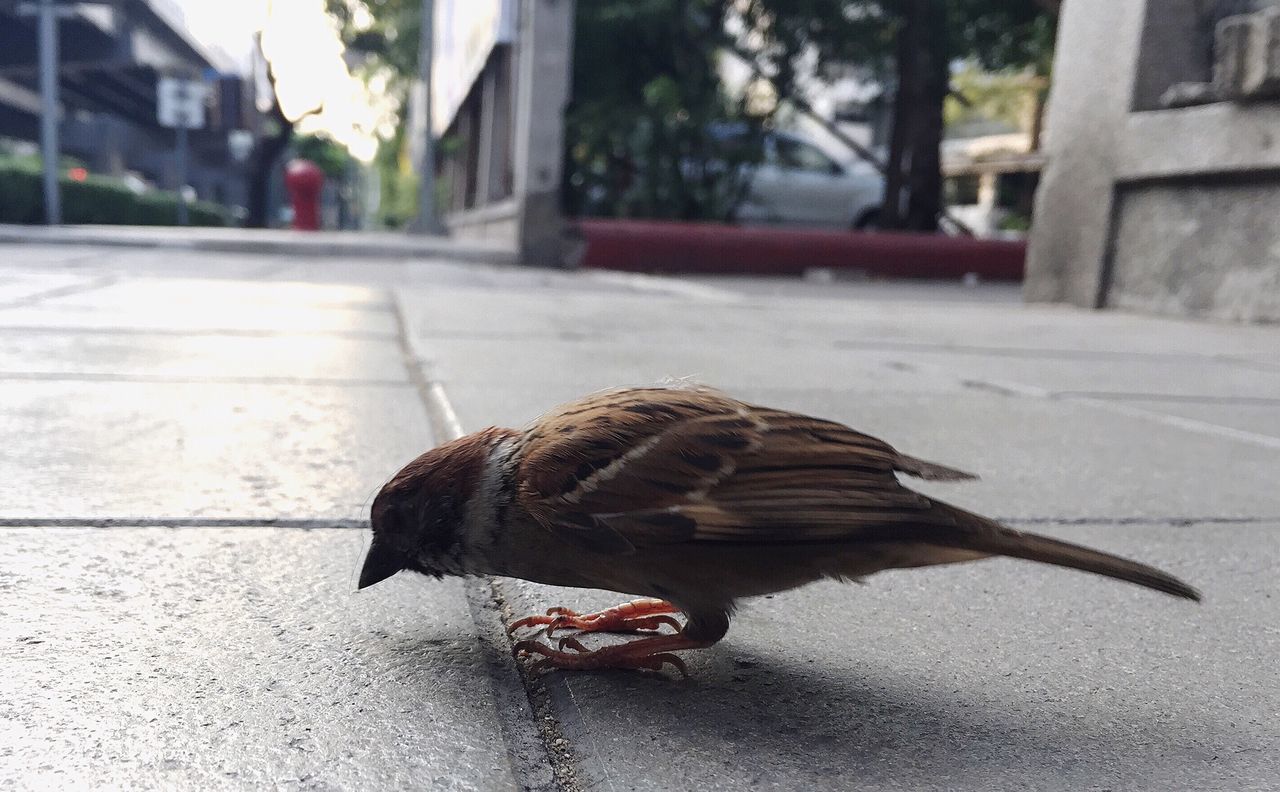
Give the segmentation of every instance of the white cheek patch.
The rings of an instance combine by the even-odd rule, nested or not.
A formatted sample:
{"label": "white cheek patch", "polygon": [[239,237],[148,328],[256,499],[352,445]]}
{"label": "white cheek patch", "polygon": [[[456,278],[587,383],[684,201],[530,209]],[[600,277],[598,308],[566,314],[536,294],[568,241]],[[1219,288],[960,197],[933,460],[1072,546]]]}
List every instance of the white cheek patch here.
{"label": "white cheek patch", "polygon": [[469,499],[463,516],[456,556],[453,560],[468,574],[484,574],[489,571],[482,568],[484,559],[488,558],[497,534],[502,528],[498,524],[500,514],[509,504],[512,494],[504,489],[504,482],[511,481],[515,443],[512,439],[503,439],[492,446],[488,454],[476,489]]}

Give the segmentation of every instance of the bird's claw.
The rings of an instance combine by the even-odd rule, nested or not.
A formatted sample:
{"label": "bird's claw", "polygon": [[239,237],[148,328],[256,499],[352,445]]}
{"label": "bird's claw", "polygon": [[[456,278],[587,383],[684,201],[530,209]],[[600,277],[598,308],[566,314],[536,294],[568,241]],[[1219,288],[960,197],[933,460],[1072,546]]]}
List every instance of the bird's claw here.
{"label": "bird's claw", "polygon": [[696,641],[680,635],[664,635],[639,639],[590,651],[577,637],[567,636],[560,639],[554,647],[540,640],[528,639],[518,641],[513,647],[513,655],[518,659],[527,659],[537,655],[541,656],[529,665],[529,672],[536,673],[554,669],[575,670],[626,669],[653,671],[661,671],[668,663],[686,679],[690,675],[683,659],[673,654],[673,650],[709,647],[710,642]]}
{"label": "bird's claw", "polygon": [[524,628],[543,625],[548,626],[555,624],[558,620],[577,618],[578,614],[571,610],[561,607],[552,607],[547,610],[545,615],[531,615],[518,619],[506,627],[509,636]]}
{"label": "bird's claw", "polygon": [[[556,644],[559,651],[563,652],[567,647],[579,653],[585,653],[589,651],[583,643],[573,636],[566,636],[559,639]],[[548,633],[548,638],[551,636]]]}
{"label": "bird's claw", "polygon": [[643,632],[658,631],[665,625],[678,632],[682,629],[681,623],[669,614],[677,612],[678,608],[663,600],[643,599],[606,609],[597,613],[581,614],[565,607],[553,607],[548,609],[544,615],[530,615],[512,622],[507,628],[508,635],[513,635],[520,630],[531,627],[543,627],[534,635],[550,638],[559,630],[574,629],[584,632]]}

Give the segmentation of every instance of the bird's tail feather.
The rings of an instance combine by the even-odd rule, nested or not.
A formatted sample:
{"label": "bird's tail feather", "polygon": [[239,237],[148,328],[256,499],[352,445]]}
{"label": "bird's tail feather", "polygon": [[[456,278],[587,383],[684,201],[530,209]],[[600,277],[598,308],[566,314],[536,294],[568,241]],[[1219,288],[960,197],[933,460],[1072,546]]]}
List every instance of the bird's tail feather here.
{"label": "bird's tail feather", "polygon": [[934,543],[1068,567],[1134,583],[1179,597],[1200,601],[1201,595],[1198,590],[1172,575],[1145,564],[1071,543],[1010,528],[994,521],[949,505],[937,504],[944,507],[966,530],[947,532],[946,538],[954,540]]}
{"label": "bird's tail feather", "polygon": [[970,473],[899,453],[894,461],[894,469],[912,476],[926,480],[947,481],[974,480],[979,477]]}

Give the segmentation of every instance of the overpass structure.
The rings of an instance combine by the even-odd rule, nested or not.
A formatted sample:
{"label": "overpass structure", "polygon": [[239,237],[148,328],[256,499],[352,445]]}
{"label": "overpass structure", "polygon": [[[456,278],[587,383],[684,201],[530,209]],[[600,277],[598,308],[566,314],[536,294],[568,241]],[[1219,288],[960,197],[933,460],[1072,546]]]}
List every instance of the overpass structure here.
{"label": "overpass structure", "polygon": [[[252,84],[231,73],[218,56],[205,51],[185,30],[180,13],[160,0],[112,0],[91,3],[59,2],[59,57],[58,70],[62,151],[87,163],[92,171],[112,175],[134,174],[163,189],[180,187],[173,157],[174,131],[161,127],[157,119],[157,81],[162,75],[204,80],[211,89],[207,128],[192,132],[188,181],[200,198],[226,204],[243,204],[243,176],[235,166],[229,136],[233,130],[254,128]],[[36,18],[28,12],[33,4],[16,0],[0,0],[0,137],[26,141],[38,141],[40,106]]]}

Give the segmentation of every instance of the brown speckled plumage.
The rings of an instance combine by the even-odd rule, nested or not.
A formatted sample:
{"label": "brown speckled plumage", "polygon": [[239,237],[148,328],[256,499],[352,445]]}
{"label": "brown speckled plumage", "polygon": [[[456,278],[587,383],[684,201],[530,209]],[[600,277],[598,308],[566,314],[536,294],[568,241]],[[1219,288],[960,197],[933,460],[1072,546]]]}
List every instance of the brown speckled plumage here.
{"label": "brown speckled plumage", "polygon": [[[672,661],[671,649],[708,645],[722,637],[737,599],[782,590],[823,578],[856,579],[884,569],[923,566],[1005,555],[1071,567],[1134,582],[1182,597],[1199,599],[1194,589],[1158,569],[1079,546],[1015,530],[906,488],[896,477],[900,473],[931,479],[964,480],[972,475],[900,453],[885,442],[830,421],[744,403],[707,388],[669,387],[625,389],[595,394],[552,411],[523,432],[492,428],[430,451],[406,467],[380,493],[373,506],[374,545],[362,587],[405,567],[425,572],[511,575],[546,583],[607,589],[666,600],[689,617],[680,646],[668,639],[621,654],[573,654],[523,642],[525,650],[544,655],[543,663],[572,668],[620,665],[651,668]],[[590,620],[538,616],[535,622],[587,629]]]}

